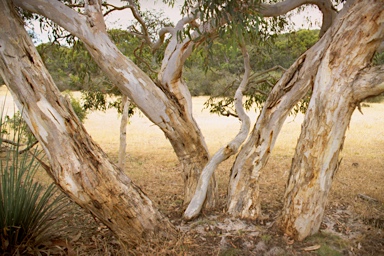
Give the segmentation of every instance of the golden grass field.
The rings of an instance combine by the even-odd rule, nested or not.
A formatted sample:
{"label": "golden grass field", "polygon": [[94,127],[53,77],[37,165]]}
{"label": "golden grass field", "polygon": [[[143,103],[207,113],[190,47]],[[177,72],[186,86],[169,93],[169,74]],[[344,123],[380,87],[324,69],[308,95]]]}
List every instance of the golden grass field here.
{"label": "golden grass field", "polygon": [[[362,108],[363,116],[357,109],[353,115],[346,137],[340,169],[335,176],[324,223],[330,223],[336,225],[328,229],[339,229],[339,235],[348,238],[355,239],[350,246],[363,247],[369,252],[368,247],[376,248],[374,252],[380,251],[384,244],[384,233],[383,229],[384,215],[384,104],[370,103]],[[145,117],[141,114],[136,114],[130,121],[127,133],[127,155],[126,172],[149,196],[158,206],[162,212],[172,219],[179,219],[182,213],[182,200],[183,184],[176,157],[168,141],[158,127],[154,125]],[[284,188],[300,129],[304,116],[300,114],[295,117],[288,117],[278,139],[274,150],[261,181],[261,189],[263,213],[266,217],[272,219],[276,217],[282,206],[282,201],[284,194]],[[209,113],[208,109],[202,109],[207,97],[195,97],[193,101],[193,109],[195,118],[201,129],[212,154],[232,138],[238,131],[240,124],[235,118],[223,117]],[[120,117],[114,109],[103,112],[97,111],[89,114],[84,124],[87,130],[92,137],[115,162],[117,162],[119,135]],[[231,158],[219,166],[216,173],[219,183],[219,188],[221,201],[217,212],[221,212],[225,205],[226,184],[228,180],[229,172],[233,158]],[[6,106],[12,111],[12,101],[8,93]],[[370,220],[381,225],[371,227],[366,222]],[[254,123],[257,117],[257,113],[249,113]],[[350,225],[350,221],[368,225],[362,226]],[[1,98],[4,98],[5,90],[3,85],[0,92]],[[375,230],[375,239],[372,238],[371,228]],[[361,195],[366,196],[374,200],[365,200]],[[354,229],[361,229],[353,234]],[[184,255],[193,255],[188,253]]]}
{"label": "golden grass field", "polygon": [[[329,229],[338,231],[346,237],[357,237],[365,241],[366,247],[384,247],[384,233],[362,234],[355,229],[364,229],[348,223],[353,221],[374,220],[383,223],[384,219],[384,104],[371,103],[362,108],[363,116],[357,109],[354,113],[346,136],[340,169],[335,177],[329,199],[329,205],[324,223],[328,223]],[[156,202],[161,210],[171,218],[180,218],[182,211],[181,205],[182,201],[183,185],[176,158],[170,144],[157,126],[153,125],[149,120],[142,115],[135,115],[131,120],[127,133],[127,174],[148,193],[149,197]],[[304,115],[288,117],[278,138],[276,145],[265,172],[261,180],[261,189],[263,213],[267,218],[275,218],[282,206],[285,184]],[[241,126],[237,119],[229,117],[221,117],[211,113],[202,106],[208,97],[195,97],[193,101],[194,115],[205,137],[208,146],[212,154],[235,136]],[[99,112],[91,113],[84,124],[91,135],[112,158],[116,160],[117,156],[119,137],[119,117],[115,110],[110,110],[105,113]],[[233,157],[220,165],[216,172],[219,183],[221,208],[225,208],[225,200],[226,188]],[[365,195],[378,201],[378,203],[361,199],[360,195]],[[254,123],[258,113],[249,113]]]}
{"label": "golden grass field", "polygon": [[[336,177],[331,198],[335,197],[339,199],[352,199],[358,194],[364,194],[384,202],[384,144],[384,104],[370,103],[368,107],[363,107],[363,115],[357,109],[353,115],[349,128],[346,135],[341,165]],[[141,184],[140,177],[148,176],[141,172],[155,172],[154,175],[162,175],[163,172],[174,171],[177,164],[177,160],[170,144],[158,127],[154,125],[145,117],[141,114],[136,114],[131,120],[127,133],[127,172]],[[304,116],[300,114],[295,117],[293,116],[288,117],[279,136],[274,150],[269,162],[268,170],[264,178],[264,183],[283,184],[287,175]],[[230,117],[222,117],[209,113],[208,109],[203,109],[203,104],[208,97],[195,97],[193,101],[194,116],[202,131],[212,154],[231,139],[239,130],[240,124],[237,119]],[[85,125],[90,134],[113,159],[117,157],[119,138],[119,117],[115,110],[109,110],[105,112],[94,112],[88,115]],[[229,160],[221,165],[218,172],[223,172],[227,175],[233,159]],[[250,113],[251,118],[255,122],[257,113]]]}

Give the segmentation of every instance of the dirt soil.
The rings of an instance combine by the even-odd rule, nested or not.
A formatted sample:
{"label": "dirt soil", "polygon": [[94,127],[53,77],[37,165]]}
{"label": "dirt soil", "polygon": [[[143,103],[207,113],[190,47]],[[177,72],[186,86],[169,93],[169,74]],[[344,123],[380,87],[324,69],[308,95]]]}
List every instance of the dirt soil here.
{"label": "dirt soil", "polygon": [[[384,255],[384,120],[383,116],[384,104],[371,103],[362,108],[364,115],[356,111],[353,116],[346,138],[340,168],[335,176],[325,216],[319,233],[301,242],[294,241],[280,232],[276,224],[283,204],[284,189],[303,116],[289,117],[282,130],[272,156],[262,177],[261,189],[263,213],[263,219],[251,222],[232,218],[225,213],[225,203],[226,187],[233,158],[220,165],[216,173],[219,184],[220,199],[217,208],[209,212],[205,212],[194,221],[184,222],[181,217],[183,212],[182,203],[183,184],[177,160],[169,143],[158,128],[141,115],[135,115],[132,119],[127,132],[128,139],[126,172],[133,181],[140,186],[179,230],[179,238],[174,241],[161,241],[150,244],[145,243],[135,248],[123,248],[111,231],[99,221],[74,204],[68,210],[68,231],[62,235],[62,240],[54,241],[41,252],[52,255]],[[202,130],[212,154],[236,134],[241,125],[236,119],[212,115],[206,110],[202,111],[205,97],[194,98],[195,117]],[[88,131],[113,160],[117,162],[117,155],[119,139],[119,117],[113,109],[106,112],[93,112],[84,123]],[[252,120],[256,121],[257,113],[250,113]]]}

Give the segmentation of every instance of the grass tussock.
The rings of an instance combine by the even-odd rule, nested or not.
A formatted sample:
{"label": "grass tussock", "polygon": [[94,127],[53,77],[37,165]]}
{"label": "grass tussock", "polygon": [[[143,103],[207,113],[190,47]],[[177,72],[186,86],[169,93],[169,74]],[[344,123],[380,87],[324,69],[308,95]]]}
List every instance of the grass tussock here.
{"label": "grass tussock", "polygon": [[59,193],[58,188],[52,183],[47,186],[42,185],[34,179],[36,173],[40,165],[37,159],[41,157],[42,153],[37,149],[28,150],[23,153],[20,146],[30,147],[29,143],[23,144],[23,132],[25,132],[25,123],[20,122],[16,122],[16,119],[4,118],[1,114],[0,123],[0,129],[2,133],[0,140],[1,151],[2,155],[0,161],[0,239],[1,243],[0,252],[3,255],[15,255],[38,254],[40,250],[44,250],[44,243],[58,238],[61,230],[64,228],[63,216],[68,202],[63,194]]}

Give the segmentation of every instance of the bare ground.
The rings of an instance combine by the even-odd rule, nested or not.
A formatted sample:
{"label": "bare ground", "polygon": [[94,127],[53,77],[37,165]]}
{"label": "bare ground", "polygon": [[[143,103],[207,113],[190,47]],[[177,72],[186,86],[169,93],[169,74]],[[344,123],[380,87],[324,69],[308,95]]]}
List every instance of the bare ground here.
{"label": "bare ground", "polygon": [[[301,242],[294,242],[279,231],[275,224],[282,206],[285,184],[303,116],[289,117],[279,137],[273,154],[262,177],[261,192],[264,219],[253,222],[243,221],[231,218],[225,214],[225,201],[226,187],[233,158],[220,165],[216,173],[219,182],[220,200],[218,207],[211,212],[205,212],[198,219],[187,223],[182,220],[182,180],[176,158],[169,143],[159,129],[141,115],[134,116],[128,128],[128,140],[126,173],[146,192],[164,214],[169,217],[180,231],[178,241],[163,241],[151,244],[143,244],[135,248],[122,248],[118,241],[104,225],[74,204],[68,211],[68,223],[69,231],[63,235],[63,239],[50,244],[44,252],[53,254],[70,255],[384,255],[384,158],[384,120],[382,116],[384,104],[371,104],[363,109],[364,116],[356,110],[353,116],[346,138],[341,166],[334,180],[325,217],[322,223],[320,233]],[[223,145],[236,134],[240,126],[238,120],[209,114],[207,110],[202,111],[205,97],[194,98],[194,108],[196,119],[200,126],[212,153]],[[110,110],[105,113],[97,112],[90,114],[85,124],[88,131],[114,161],[117,161],[119,118],[115,111]],[[255,121],[256,113],[249,113]]]}

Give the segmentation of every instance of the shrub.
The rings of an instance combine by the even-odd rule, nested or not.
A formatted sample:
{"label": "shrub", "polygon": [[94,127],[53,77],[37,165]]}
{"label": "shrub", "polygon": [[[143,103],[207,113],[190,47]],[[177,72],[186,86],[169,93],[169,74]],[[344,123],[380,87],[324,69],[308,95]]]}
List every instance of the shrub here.
{"label": "shrub", "polygon": [[[58,189],[53,183],[46,188],[34,180],[34,175],[41,164],[36,159],[42,154],[36,149],[32,152],[27,151],[20,155],[19,145],[21,143],[18,135],[21,130],[14,122],[15,130],[7,133],[3,133],[0,139],[2,144],[5,134],[13,134],[12,144],[7,143],[7,150],[4,158],[0,160],[0,239],[1,241],[0,254],[5,255],[9,254],[14,255],[26,254],[28,250],[35,250],[45,242],[57,238],[60,230],[64,228],[64,224],[63,219],[65,208],[68,202],[63,194],[58,194]],[[3,122],[3,118],[1,114],[0,121],[1,130],[7,130],[11,129],[9,124]]]}

